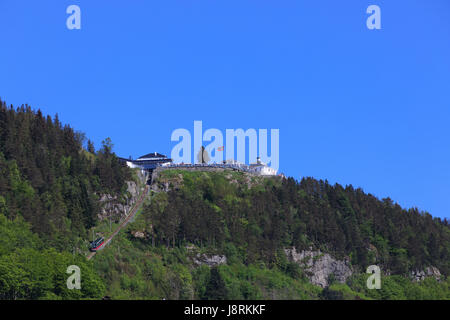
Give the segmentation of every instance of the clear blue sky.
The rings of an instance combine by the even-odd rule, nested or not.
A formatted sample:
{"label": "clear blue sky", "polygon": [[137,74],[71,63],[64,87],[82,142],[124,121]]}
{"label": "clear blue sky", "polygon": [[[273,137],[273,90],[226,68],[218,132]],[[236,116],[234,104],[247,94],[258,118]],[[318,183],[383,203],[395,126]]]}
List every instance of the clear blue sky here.
{"label": "clear blue sky", "polygon": [[[450,217],[450,0],[345,1],[294,0],[162,0],[142,1],[64,0],[42,1],[0,0],[0,97],[10,104],[19,105],[25,102],[51,116],[58,113],[61,120],[86,133],[99,148],[102,138],[111,137],[118,155],[136,157],[155,150],[169,155],[175,143],[169,141],[172,130],[179,128],[193,129],[193,120],[202,120],[204,128],[257,128],[280,128],[280,171],[296,178],[311,176],[358,187],[381,198],[388,196],[406,208],[414,206],[440,217]],[[366,9],[371,3],[381,7],[382,30],[368,30]],[[81,30],[68,30],[66,8],[72,4],[80,5],[82,15]]]}

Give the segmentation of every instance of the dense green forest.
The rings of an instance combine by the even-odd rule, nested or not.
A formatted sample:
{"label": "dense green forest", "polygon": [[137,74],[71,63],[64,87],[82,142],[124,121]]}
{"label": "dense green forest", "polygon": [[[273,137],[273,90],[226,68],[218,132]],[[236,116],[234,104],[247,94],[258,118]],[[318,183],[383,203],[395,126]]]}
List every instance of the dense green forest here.
{"label": "dense green forest", "polygon": [[[98,151],[83,134],[60,122],[57,116],[52,118],[25,106],[13,108],[0,101],[0,299],[99,299],[106,295],[116,299],[450,299],[450,227],[447,220],[441,220],[415,208],[406,210],[388,198],[380,200],[360,189],[308,178],[297,181],[292,178],[263,178],[232,171],[214,172],[171,170],[162,171],[153,183],[155,189],[134,221],[89,262],[86,258],[86,245],[93,227],[101,229],[98,218],[100,194],[126,195],[126,181],[133,180],[133,173],[118,162],[110,139],[105,139]],[[294,247],[298,250],[321,250],[338,259],[348,258],[355,273],[342,284],[331,277],[326,288],[311,284],[307,270],[287,258],[284,249]],[[379,265],[383,273],[381,290],[369,290],[366,286],[366,267],[372,264]],[[68,265],[78,265],[82,272],[82,290],[69,290],[66,286]],[[442,276],[439,281],[431,277],[419,282],[411,282],[411,271],[424,269],[431,266],[439,269]],[[195,260],[202,255],[226,257],[226,262],[210,266]],[[161,182],[170,186],[168,193],[157,188]]]}
{"label": "dense green forest", "polygon": [[0,102],[0,213],[12,219],[20,215],[31,224],[33,231],[45,238],[53,240],[52,245],[65,244],[59,237],[63,238],[82,235],[95,224],[98,210],[98,195],[104,193],[120,193],[126,189],[125,181],[129,176],[129,172],[120,165],[112,151],[111,139],[105,139],[102,147],[96,154],[92,142],[88,140],[88,151],[82,147],[85,139],[84,134],[75,131],[67,125],[62,126],[57,115],[52,120],[49,115],[45,118],[39,110],[35,112],[27,105],[16,109],[12,107],[8,108],[4,102]]}
{"label": "dense green forest", "polygon": [[[449,263],[450,233],[448,223],[414,209],[404,210],[388,199],[380,200],[350,186],[345,188],[308,178],[298,182],[292,179],[263,178],[254,177],[252,182],[241,172],[193,172],[178,170],[163,171],[157,180],[171,185],[172,191],[155,193],[137,219],[109,250],[96,257],[95,264],[105,278],[108,294],[115,298],[178,299],[450,299]],[[310,283],[305,270],[287,259],[282,249],[294,246],[299,249],[320,248],[338,257],[349,256],[357,272],[344,283],[332,282],[325,290]],[[365,270],[369,264],[378,264],[384,272],[381,290],[369,290],[366,286],[367,275]],[[408,271],[436,265],[443,275],[439,282],[430,277],[420,282],[412,282]],[[228,263],[212,267],[192,263],[198,254],[225,255]],[[133,237],[138,229],[145,237]],[[420,247],[412,247],[411,241]]]}
{"label": "dense green forest", "polygon": [[[121,194],[126,190],[125,180],[129,178],[130,172],[120,164],[112,150],[111,139],[104,139],[101,149],[96,152],[90,140],[84,149],[85,138],[83,133],[74,131],[70,126],[61,124],[56,114],[53,120],[50,116],[44,117],[40,110],[34,112],[28,105],[13,109],[0,100],[0,298],[10,298],[71,297],[59,289],[65,282],[56,284],[54,277],[66,278],[65,269],[60,273],[56,273],[68,261],[72,259],[74,249],[85,249],[84,239],[88,239],[87,231],[98,223],[99,195],[104,193]],[[76,260],[80,267],[89,265],[81,254]],[[91,290],[85,297],[99,297],[95,290]],[[40,283],[45,272],[48,283]],[[98,278],[91,266],[88,273]],[[44,268],[51,268],[51,272],[47,274]]]}
{"label": "dense green forest", "polygon": [[[212,173],[184,172],[183,177],[183,186],[166,194],[160,194],[146,211],[147,222],[150,226],[155,243],[174,246],[188,242],[200,245],[211,245],[218,248],[233,244],[249,264],[261,260],[270,265],[276,264],[280,249],[294,246],[299,249],[306,249],[312,246],[333,253],[336,257],[350,256],[352,264],[364,269],[371,264],[380,264],[392,274],[404,274],[411,270],[434,266],[447,276],[450,271],[450,228],[447,220],[442,221],[416,209],[405,210],[389,199],[379,200],[373,196],[351,186],[330,185],[327,181],[319,181],[312,178],[305,178],[298,182],[293,179],[269,178],[249,189],[245,183],[239,184],[228,183],[230,179],[243,180],[244,173],[233,173],[234,177],[227,179],[226,174]],[[370,250],[371,246],[376,247],[376,254]],[[171,176],[182,172],[172,171]]]}

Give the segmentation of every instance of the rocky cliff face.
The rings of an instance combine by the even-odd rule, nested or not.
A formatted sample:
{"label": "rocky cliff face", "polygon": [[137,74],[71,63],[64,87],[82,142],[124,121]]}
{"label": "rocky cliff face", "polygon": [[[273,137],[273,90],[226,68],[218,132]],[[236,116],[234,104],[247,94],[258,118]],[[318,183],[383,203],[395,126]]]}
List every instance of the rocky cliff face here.
{"label": "rocky cliff face", "polygon": [[187,247],[186,245],[186,250],[190,253],[189,255],[192,262],[197,266],[206,265],[211,268],[214,267],[227,263],[227,259],[225,255],[223,255],[215,253],[210,253],[208,254],[204,253],[200,253],[198,252],[199,248],[197,246],[193,245],[188,245]]}
{"label": "rocky cliff face", "polygon": [[193,258],[193,262],[198,265],[206,265],[210,267],[214,267],[222,264],[226,264],[227,260],[225,255],[214,255],[198,254]]}
{"label": "rocky cliff face", "polygon": [[441,275],[440,270],[435,267],[431,266],[432,267],[428,267],[424,270],[415,270],[411,272],[411,274],[413,281],[417,281],[415,282],[421,281],[428,277],[433,277],[438,281],[442,280],[441,279]]}
{"label": "rocky cliff face", "polygon": [[343,261],[335,259],[327,253],[323,253],[319,251],[305,250],[298,253],[295,248],[290,249],[285,249],[285,253],[290,260],[298,264],[306,273],[313,284],[321,286],[323,288],[329,285],[330,276],[334,276],[337,281],[343,283],[354,273],[347,258]]}
{"label": "rocky cliff face", "polygon": [[121,220],[127,216],[136,202],[138,198],[140,193],[143,192],[145,183],[147,178],[145,173],[138,170],[136,172],[138,179],[138,184],[134,181],[126,181],[127,185],[127,191],[129,194],[129,196],[122,199],[118,199],[117,195],[113,196],[109,194],[104,194],[100,196],[100,205],[101,209],[98,215],[100,221],[111,218],[116,222]]}
{"label": "rocky cliff face", "polygon": [[153,171],[151,180],[152,182],[151,186],[151,190],[155,192],[167,192],[171,190],[172,189],[179,189],[183,182],[183,178],[182,174],[179,174],[173,177],[168,178],[160,176],[161,168],[157,168],[157,169]]}

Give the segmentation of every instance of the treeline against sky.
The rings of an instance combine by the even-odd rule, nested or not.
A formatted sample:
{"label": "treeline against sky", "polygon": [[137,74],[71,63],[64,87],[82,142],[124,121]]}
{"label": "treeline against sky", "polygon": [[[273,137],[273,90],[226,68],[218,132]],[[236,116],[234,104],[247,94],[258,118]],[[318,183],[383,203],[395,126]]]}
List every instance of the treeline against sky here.
{"label": "treeline against sky", "polygon": [[85,138],[83,133],[77,132],[68,125],[61,124],[57,115],[53,118],[43,115],[40,110],[34,111],[28,106],[22,106],[18,108],[8,107],[5,102],[0,101],[0,214],[12,219],[20,216],[30,223],[33,231],[46,239],[52,240],[53,245],[63,244],[65,239],[82,235],[97,222],[98,204],[99,195],[103,193],[117,194],[123,192],[126,187],[125,180],[130,174],[128,170],[120,165],[112,151],[111,139],[104,139],[102,148],[96,153],[92,141],[87,142],[89,152],[83,148]]}
{"label": "treeline against sky", "polygon": [[222,173],[207,173],[184,172],[183,185],[165,194],[159,194],[144,211],[153,244],[174,247],[191,243],[201,246],[212,246],[225,249],[231,242],[247,265],[261,260],[270,265],[276,264],[284,249],[294,246],[299,250],[312,248],[331,253],[338,258],[350,257],[351,263],[364,273],[368,265],[376,264],[392,274],[406,274],[413,270],[434,266],[447,276],[450,271],[450,228],[447,220],[436,218],[415,208],[406,210],[388,198],[380,200],[373,196],[351,186],[331,185],[326,181],[305,178],[300,181],[290,178],[277,181],[268,179],[265,184],[248,189],[246,183],[231,183]]}
{"label": "treeline against sky", "polygon": [[[88,141],[84,149],[85,138],[84,134],[73,130],[70,126],[61,124],[57,115],[53,118],[43,115],[40,110],[34,111],[28,105],[13,109],[0,100],[0,299],[68,299],[101,298],[105,290],[105,285],[93,267],[83,254],[87,249],[88,230],[98,223],[99,196],[106,193],[121,197],[126,191],[125,180],[130,178],[129,169],[120,165],[113,151],[110,138],[105,139],[100,150],[96,151],[92,142]],[[69,290],[66,285],[68,275],[65,270],[71,265],[76,265],[81,269],[83,282],[81,290]]]}

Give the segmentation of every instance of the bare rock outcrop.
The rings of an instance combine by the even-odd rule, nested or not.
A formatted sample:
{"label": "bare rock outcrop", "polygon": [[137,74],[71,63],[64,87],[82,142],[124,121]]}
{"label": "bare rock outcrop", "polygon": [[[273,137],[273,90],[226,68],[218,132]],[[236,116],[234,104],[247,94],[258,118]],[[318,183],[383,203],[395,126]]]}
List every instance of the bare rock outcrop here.
{"label": "bare rock outcrop", "polygon": [[117,222],[125,218],[129,213],[131,209],[136,202],[139,196],[140,192],[143,192],[143,187],[139,186],[135,181],[126,181],[127,185],[127,190],[130,195],[129,197],[121,200],[118,199],[117,196],[113,196],[109,194],[102,194],[99,199],[101,211],[97,214],[100,221],[111,218],[113,220]]}
{"label": "bare rock outcrop", "polygon": [[226,264],[227,263],[227,259],[225,255],[210,255],[202,254],[198,253],[193,259],[193,262],[198,265],[207,265],[210,267],[214,267],[222,264]]}
{"label": "bare rock outcrop", "polygon": [[439,281],[441,280],[441,276],[442,276],[439,269],[435,267],[432,266],[430,267],[425,268],[425,270],[412,270],[411,274],[413,281],[417,282],[422,281],[426,278],[428,277],[432,277]]}
{"label": "bare rock outcrop", "polygon": [[173,177],[168,178],[164,177],[161,177],[159,173],[163,169],[159,168],[158,168],[153,171],[151,180],[152,182],[151,186],[151,190],[155,192],[167,192],[173,189],[178,189],[183,183],[183,175],[179,174]]}
{"label": "bare rock outcrop", "polygon": [[139,239],[143,239],[147,238],[146,232],[144,231],[136,230],[131,232],[132,236]]}
{"label": "bare rock outcrop", "polygon": [[350,263],[348,258],[343,260],[337,260],[327,253],[322,253],[321,251],[305,250],[297,252],[295,248],[290,249],[285,249],[285,253],[290,260],[298,264],[304,270],[305,270],[311,282],[324,288],[328,286],[330,277],[331,276],[340,283],[344,283],[353,273]]}

